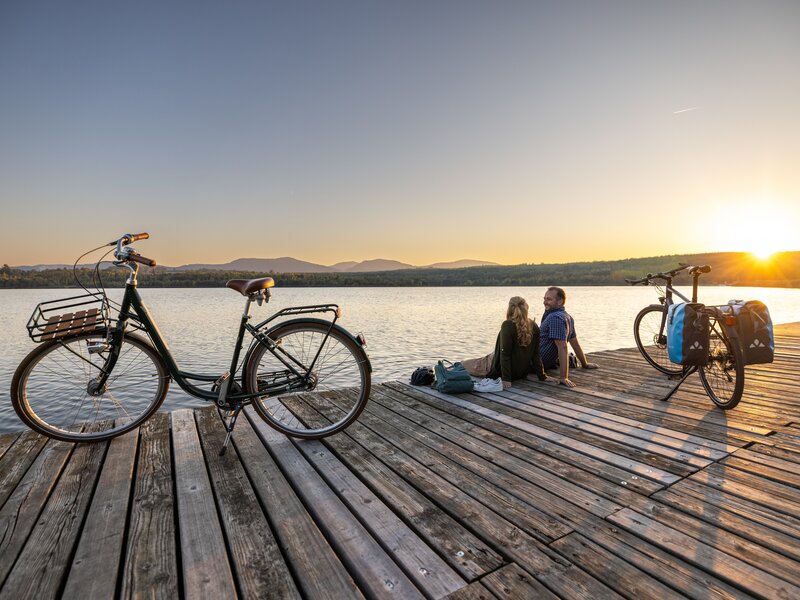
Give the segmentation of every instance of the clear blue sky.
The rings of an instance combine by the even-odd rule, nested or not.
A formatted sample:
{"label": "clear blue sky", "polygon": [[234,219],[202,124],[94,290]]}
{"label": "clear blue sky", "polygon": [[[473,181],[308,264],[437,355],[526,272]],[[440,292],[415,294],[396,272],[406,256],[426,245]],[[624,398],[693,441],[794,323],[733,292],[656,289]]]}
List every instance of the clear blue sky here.
{"label": "clear blue sky", "polygon": [[125,232],[149,231],[154,238],[137,247],[167,265],[258,257],[289,256],[325,264],[382,257],[418,264],[472,257],[506,263],[586,260],[712,250],[800,249],[796,233],[800,222],[800,1],[509,2],[309,2],[95,1],[49,2],[2,0],[0,8],[0,264],[67,263],[84,250]]}

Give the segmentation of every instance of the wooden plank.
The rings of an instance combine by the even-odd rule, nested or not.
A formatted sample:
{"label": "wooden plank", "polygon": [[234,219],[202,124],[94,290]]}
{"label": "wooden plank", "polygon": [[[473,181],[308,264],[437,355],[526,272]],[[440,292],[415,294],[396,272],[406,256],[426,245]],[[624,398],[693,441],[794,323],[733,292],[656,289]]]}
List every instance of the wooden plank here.
{"label": "wooden plank", "polygon": [[0,508],[5,503],[38,455],[48,439],[31,431],[28,431],[20,435],[10,436],[6,439],[16,441],[5,453],[0,461]]}
{"label": "wooden plank", "polygon": [[502,599],[515,600],[525,598],[535,598],[539,600],[554,600],[559,597],[517,565],[512,563],[501,568],[489,574],[479,581],[498,598]]}
{"label": "wooden plank", "polygon": [[781,471],[795,475],[800,477],[800,453],[794,453],[769,446],[757,445],[747,449],[743,449],[736,452],[734,456],[740,459],[766,466],[777,471]]}
{"label": "wooden plank", "polygon": [[694,498],[702,505],[707,505],[711,507],[724,507],[727,511],[740,516],[744,519],[793,536],[800,536],[800,518],[791,516],[762,504],[749,498],[735,495],[717,487],[708,486],[699,481],[687,479],[670,488],[671,492],[686,497]]}
{"label": "wooden plank", "polygon": [[800,597],[800,588],[751,565],[735,557],[718,550],[713,546],[695,539],[679,531],[651,519],[630,509],[624,509],[609,517],[609,521],[645,539],[728,582],[759,596],[771,598],[783,598]]}
{"label": "wooden plank", "polygon": [[6,451],[14,444],[17,439],[22,433],[21,431],[17,432],[14,432],[2,434],[0,436],[0,474],[4,471],[2,464],[2,458]]}
{"label": "wooden plank", "polygon": [[578,533],[573,533],[553,543],[551,547],[560,552],[566,559],[575,564],[626,597],[639,598],[658,598],[659,600],[671,598],[685,598],[682,594],[670,588],[619,557],[594,543]]}
{"label": "wooden plank", "polygon": [[497,596],[488,591],[484,585],[480,581],[476,581],[449,594],[444,600],[497,600]]}
{"label": "wooden plank", "polygon": [[697,567],[654,545],[648,541],[606,522],[601,522],[594,526],[583,530],[582,535],[618,558],[632,565],[687,597],[705,600],[745,600],[753,597],[741,590],[713,576]]}
{"label": "wooden plank", "polygon": [[395,451],[388,445],[372,448],[359,444],[350,435],[340,434],[325,439],[326,446],[333,449],[341,460],[366,483],[372,491],[388,505],[421,537],[444,558],[446,562],[469,582],[503,565],[503,559],[482,541],[467,530],[465,526],[445,512],[413,486],[401,478],[378,457],[384,457]]}
{"label": "wooden plank", "polygon": [[32,465],[27,469],[23,478],[0,510],[0,583],[4,581],[12,568],[38,518],[41,511],[57,482],[58,478],[72,451],[74,444],[52,441],[36,457]]}
{"label": "wooden plank", "polygon": [[106,448],[107,442],[78,445],[72,454],[27,541],[4,585],[1,595],[11,598],[44,598],[55,597],[62,586],[81,527],[90,503]]}
{"label": "wooden plank", "polygon": [[[397,447],[381,454],[387,464],[399,475],[414,485],[452,515],[468,515],[469,526],[509,561],[514,561],[559,594],[570,597],[602,596],[617,597],[615,593],[601,583],[579,570],[552,559],[547,550],[534,538],[506,519],[497,514],[489,507],[477,501],[454,486]],[[370,431],[362,424],[365,419],[366,411],[358,421],[348,428],[347,433],[366,445],[385,445],[381,437]],[[311,416],[303,414],[301,418],[306,419]],[[335,410],[327,405],[324,410]]]}
{"label": "wooden plank", "polygon": [[[670,489],[656,494],[653,498],[676,509],[709,523],[714,529],[720,528],[743,537],[764,547],[779,553],[796,561],[800,561],[800,529],[789,530],[790,533],[761,524],[756,519],[757,515],[742,516],[731,510],[735,503],[735,499],[728,499],[721,505],[712,504],[704,497],[698,497]],[[777,522],[771,525],[780,526]]]}
{"label": "wooden plank", "polygon": [[308,440],[297,446],[307,460],[312,463],[331,488],[335,490],[351,512],[365,525],[395,559],[412,580],[431,598],[440,598],[465,586],[465,580],[442,559],[375,494],[330,451],[319,441]]}
{"label": "wooden plank", "polygon": [[[573,483],[544,471],[520,459],[519,455],[511,455],[488,446],[481,446],[471,451],[419,426],[416,422],[406,419],[407,412],[395,407],[395,411],[389,411],[381,400],[386,399],[376,392],[377,397],[359,420],[451,483],[458,489],[491,506],[498,513],[513,521],[521,528],[547,542],[572,531],[560,519],[571,523],[570,517],[579,523],[584,519],[584,511],[603,517],[620,508],[618,503],[603,498],[591,488],[583,488]],[[565,500],[581,510],[570,512]],[[605,486],[607,481],[596,479],[598,485]],[[561,518],[556,520],[551,516],[557,514]],[[441,434],[443,426],[436,430]]]}
{"label": "wooden plank", "polygon": [[226,536],[239,592],[245,598],[299,598],[300,596],[265,516],[239,459],[235,448],[230,446],[224,456],[220,457],[219,452],[225,439],[226,431],[215,406],[194,411],[211,480],[218,503],[221,520]]}
{"label": "wooden plank", "polygon": [[178,511],[183,593],[190,598],[229,598],[237,595],[213,494],[200,445],[192,411],[187,409],[172,412],[172,430],[175,471],[175,485]]}
{"label": "wooden plank", "polygon": [[[727,467],[735,468],[748,473],[785,485],[796,488],[800,488],[800,472],[796,473],[783,469],[776,465],[777,461],[773,459],[770,464],[763,461],[753,461],[738,455],[732,456],[720,462]],[[790,466],[794,464],[784,461],[783,465]],[[796,466],[800,469],[800,463]]]}
{"label": "wooden plank", "polygon": [[764,479],[759,478],[731,468],[727,468],[723,465],[715,464],[691,476],[690,480],[710,486],[731,494],[754,501],[794,517],[800,517],[800,505],[797,501],[797,489]]}
{"label": "wooden plank", "polygon": [[249,408],[244,411],[248,419],[240,418],[237,424],[233,442],[250,480],[262,504],[288,563],[295,575],[296,584],[306,598],[316,599],[339,598],[363,598],[362,594],[316,525],[251,426],[250,419],[258,419]]}
{"label": "wooden plank", "polygon": [[130,498],[131,482],[138,441],[138,428],[124,435],[111,440],[92,503],[80,537],[77,550],[73,559],[63,594],[65,598],[100,599],[113,597],[116,589]]}
{"label": "wooden plank", "polygon": [[568,448],[522,432],[515,428],[492,420],[468,410],[426,394],[422,394],[407,386],[391,382],[381,386],[394,401],[415,408],[421,413],[446,423],[459,431],[459,438],[471,442],[480,440],[513,455],[528,455],[531,462],[561,477],[569,477],[574,471],[573,467],[618,484],[623,481],[627,481],[627,489],[646,495],[664,488],[662,484],[634,475],[628,470],[614,466]]}
{"label": "wooden plank", "polygon": [[[470,410],[485,417],[515,428],[531,436],[557,444],[618,467],[632,472],[640,477],[644,477],[664,485],[668,485],[680,480],[681,476],[652,463],[657,463],[666,467],[654,457],[643,453],[630,453],[622,454],[617,451],[621,449],[618,444],[615,452],[580,440],[564,434],[555,432],[502,413],[484,406],[477,405],[472,402],[457,397],[424,391],[462,408]],[[685,469],[683,474],[687,475],[695,469]],[[631,458],[632,454],[638,458]]]}
{"label": "wooden plank", "polygon": [[140,427],[139,451],[134,474],[134,488],[128,525],[127,542],[120,593],[120,598],[138,598],[146,596],[150,598],[169,600],[178,596],[179,584],[176,532],[169,429],[169,414],[157,412]]}
{"label": "wooden plank", "polygon": [[413,583],[384,551],[378,543],[352,514],[298,450],[289,438],[271,428],[262,421],[253,423],[255,429],[295,490],[304,502],[308,510],[362,590],[369,598],[424,598]]}

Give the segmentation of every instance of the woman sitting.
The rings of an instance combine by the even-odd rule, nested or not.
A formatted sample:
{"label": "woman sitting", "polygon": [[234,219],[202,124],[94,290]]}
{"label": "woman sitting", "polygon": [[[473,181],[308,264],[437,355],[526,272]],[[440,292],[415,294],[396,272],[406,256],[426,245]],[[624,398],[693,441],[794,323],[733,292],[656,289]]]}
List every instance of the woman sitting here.
{"label": "woman sitting", "polygon": [[[462,364],[472,376],[490,379],[502,378],[502,389],[512,388],[512,381],[535,375],[540,382],[547,380],[539,353],[539,328],[528,316],[529,306],[523,297],[515,296],[510,299],[505,319],[498,335],[494,352],[482,358],[463,360]],[[476,389],[481,391],[481,385],[476,385]]]}

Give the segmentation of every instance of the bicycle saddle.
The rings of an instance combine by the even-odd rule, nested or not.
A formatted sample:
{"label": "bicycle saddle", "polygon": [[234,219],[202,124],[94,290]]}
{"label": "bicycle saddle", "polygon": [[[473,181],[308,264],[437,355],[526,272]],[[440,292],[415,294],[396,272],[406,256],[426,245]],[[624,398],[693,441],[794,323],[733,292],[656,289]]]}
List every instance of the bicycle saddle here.
{"label": "bicycle saddle", "polygon": [[273,278],[269,277],[253,279],[248,280],[244,279],[234,279],[230,280],[226,283],[226,287],[234,290],[245,296],[252,294],[261,290],[270,288],[275,285]]}

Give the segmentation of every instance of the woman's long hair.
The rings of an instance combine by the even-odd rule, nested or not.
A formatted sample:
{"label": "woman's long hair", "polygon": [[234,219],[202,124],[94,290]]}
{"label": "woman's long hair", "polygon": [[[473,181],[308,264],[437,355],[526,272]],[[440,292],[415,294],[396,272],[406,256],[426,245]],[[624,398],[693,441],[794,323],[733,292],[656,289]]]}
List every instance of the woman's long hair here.
{"label": "woman's long hair", "polygon": [[516,295],[510,299],[506,315],[506,319],[511,320],[515,325],[517,333],[517,339],[520,346],[525,347],[530,346],[532,339],[532,329],[531,324],[528,318],[529,306],[525,299]]}

